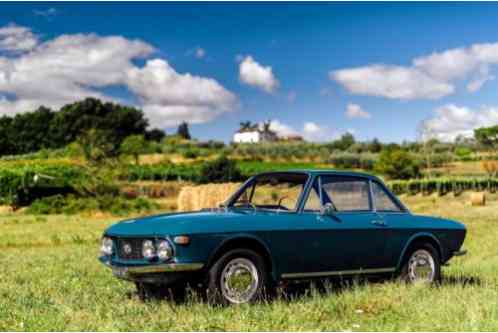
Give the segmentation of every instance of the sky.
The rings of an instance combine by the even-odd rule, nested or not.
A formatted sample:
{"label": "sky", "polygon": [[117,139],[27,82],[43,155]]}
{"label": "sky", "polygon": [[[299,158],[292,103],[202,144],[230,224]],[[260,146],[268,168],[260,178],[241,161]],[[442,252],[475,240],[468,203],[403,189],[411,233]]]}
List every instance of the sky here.
{"label": "sky", "polygon": [[0,3],[0,116],[35,110],[40,104],[56,109],[65,104],[90,96],[135,106],[144,111],[151,124],[173,134],[178,123],[184,120],[190,123],[193,136],[202,140],[212,139],[230,141],[242,121],[262,122],[271,120],[271,128],[281,135],[298,134],[311,141],[329,141],[351,131],[358,140],[380,139],[386,143],[432,137],[448,141],[460,135],[471,136],[474,128],[498,124],[498,82],[495,78],[498,64],[498,4],[492,3],[120,3],[36,3]]}

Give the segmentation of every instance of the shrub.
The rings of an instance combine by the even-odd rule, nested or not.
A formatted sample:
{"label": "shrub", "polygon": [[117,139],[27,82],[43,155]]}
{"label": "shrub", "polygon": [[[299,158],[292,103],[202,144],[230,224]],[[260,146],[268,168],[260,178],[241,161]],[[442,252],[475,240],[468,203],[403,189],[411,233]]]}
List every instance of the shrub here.
{"label": "shrub", "polygon": [[455,154],[460,158],[465,158],[470,157],[471,153],[472,155],[472,151],[470,148],[462,146],[460,146],[455,149]]}
{"label": "shrub", "polygon": [[357,169],[372,170],[376,160],[376,155],[368,153],[359,154],[355,153],[338,153],[333,155],[329,158],[327,162],[333,164],[336,168],[345,169]]}
{"label": "shrub", "polygon": [[147,142],[144,135],[132,135],[125,138],[121,144],[120,151],[122,154],[129,155],[133,156],[135,162],[138,166],[139,162],[140,154],[144,153],[147,148]]}
{"label": "shrub", "polygon": [[70,215],[85,212],[97,212],[95,211],[109,212],[115,215],[125,215],[134,212],[145,212],[160,208],[158,204],[144,198],[140,197],[133,199],[127,199],[121,196],[104,195],[104,196],[87,198],[72,196],[72,195],[65,197],[61,195],[46,197],[36,200],[26,211],[31,214],[63,214]]}
{"label": "shrub", "polygon": [[375,171],[385,175],[392,179],[409,179],[418,177],[420,174],[419,162],[409,153],[400,149],[388,149],[381,152],[377,161],[374,167]]}
{"label": "shrub", "polygon": [[184,158],[190,159],[194,159],[198,157],[199,155],[199,151],[194,149],[189,149],[185,151],[184,150],[183,154],[182,154]]}
{"label": "shrub", "polygon": [[407,193],[412,195],[420,193],[426,194],[437,193],[440,195],[444,195],[451,192],[457,195],[464,191],[488,191],[494,193],[498,188],[498,179],[494,178],[433,178],[431,179],[422,179],[400,180],[389,181],[388,186],[392,189],[394,193],[399,194]]}
{"label": "shrub", "polygon": [[206,162],[201,169],[200,175],[200,179],[199,179],[201,183],[211,183],[230,182],[234,182],[242,180],[242,174],[235,161],[229,159],[224,155],[212,161]]}

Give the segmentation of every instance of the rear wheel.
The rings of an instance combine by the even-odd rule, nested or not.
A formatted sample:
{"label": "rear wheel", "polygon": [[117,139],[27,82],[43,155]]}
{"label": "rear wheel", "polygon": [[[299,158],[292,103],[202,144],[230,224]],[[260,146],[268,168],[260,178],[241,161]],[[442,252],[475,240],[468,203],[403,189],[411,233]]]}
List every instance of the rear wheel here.
{"label": "rear wheel", "polygon": [[401,272],[401,279],[406,282],[411,283],[416,283],[421,282],[430,284],[439,282],[441,278],[441,267],[439,255],[437,251],[431,243],[421,243],[413,246],[406,259]]}
{"label": "rear wheel", "polygon": [[228,252],[216,261],[214,265],[209,269],[208,276],[208,302],[218,304],[237,304],[252,303],[262,299],[269,286],[269,280],[268,275],[263,258],[257,253],[251,250],[245,249],[236,249]]}

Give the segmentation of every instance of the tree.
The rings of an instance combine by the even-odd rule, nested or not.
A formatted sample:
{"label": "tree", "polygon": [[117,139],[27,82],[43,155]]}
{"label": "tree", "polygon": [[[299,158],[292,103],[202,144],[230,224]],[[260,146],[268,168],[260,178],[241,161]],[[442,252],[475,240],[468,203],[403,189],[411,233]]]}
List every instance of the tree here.
{"label": "tree", "polygon": [[145,133],[145,138],[148,142],[149,141],[161,142],[166,135],[166,133],[162,130],[157,128],[153,128],[155,129],[150,130]]}
{"label": "tree", "polygon": [[91,165],[101,165],[106,164],[108,159],[114,156],[114,152],[116,149],[113,144],[109,139],[110,134],[107,131],[99,129],[91,129],[86,131],[78,137],[78,143],[81,147],[85,157],[86,161]]}
{"label": "tree", "polygon": [[420,169],[418,161],[409,153],[400,149],[386,149],[381,152],[378,159],[375,163],[374,168],[375,171],[385,175],[393,179],[408,179],[418,177],[420,174]]}
{"label": "tree", "polygon": [[2,116],[0,119],[0,156],[4,155],[13,154],[14,152],[14,148],[13,146],[11,130],[12,126],[12,117]]}
{"label": "tree", "polygon": [[[51,110],[42,106],[33,112],[23,113],[18,114],[13,117],[9,129],[3,129],[7,131],[6,136],[10,137],[10,141],[13,154],[19,154],[32,152],[43,148],[47,148],[51,146],[52,134],[50,131],[50,124],[54,117],[55,113]],[[1,132],[0,136],[4,136]]]}
{"label": "tree", "polygon": [[131,135],[124,139],[120,147],[121,154],[130,155],[134,157],[136,165],[139,165],[139,161],[140,153],[142,153],[147,146],[147,142],[143,135]]}
{"label": "tree", "polygon": [[148,123],[142,111],[134,108],[112,103],[106,103],[94,98],[87,98],[85,100],[63,106],[55,115],[54,119],[51,123],[50,130],[53,135],[53,148],[62,147],[74,141],[81,135],[89,130],[94,129],[105,131],[107,138],[116,149],[113,153],[117,155],[119,146],[127,136],[137,134],[145,134]]}
{"label": "tree", "polygon": [[356,142],[354,135],[348,132],[341,136],[341,138],[333,142],[332,144],[335,149],[338,149],[344,151],[346,150]]}
{"label": "tree", "polygon": [[189,131],[189,127],[187,122],[182,122],[179,126],[177,131],[177,135],[182,138],[188,140],[192,139]]}
{"label": "tree", "polygon": [[479,129],[474,129],[474,136],[477,142],[478,142],[485,147],[487,147],[493,150],[497,149],[498,143],[498,125],[495,126],[478,128]]}
{"label": "tree", "polygon": [[201,171],[200,181],[203,183],[218,183],[236,181],[240,181],[242,178],[241,172],[236,163],[236,161],[228,159],[226,156],[222,155],[216,159],[205,163],[202,168]]}
{"label": "tree", "polygon": [[61,148],[75,141],[82,135],[92,129],[105,131],[107,140],[117,149],[124,138],[134,134],[145,134],[148,123],[141,110],[112,103],[106,103],[94,98],[88,98],[82,101],[65,105],[57,112],[42,106],[32,112],[21,113],[11,117],[3,116],[0,121],[0,154],[19,154],[33,152],[43,148]]}
{"label": "tree", "polygon": [[373,153],[379,153],[382,149],[382,145],[378,139],[376,138],[374,138],[370,144],[369,147],[369,151]]}

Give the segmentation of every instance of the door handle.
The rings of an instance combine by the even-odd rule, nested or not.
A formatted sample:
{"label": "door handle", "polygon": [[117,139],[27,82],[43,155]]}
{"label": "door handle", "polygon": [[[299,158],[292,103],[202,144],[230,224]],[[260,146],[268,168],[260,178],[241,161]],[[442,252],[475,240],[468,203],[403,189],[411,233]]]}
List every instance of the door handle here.
{"label": "door handle", "polygon": [[383,220],[373,220],[372,219],[371,224],[379,226],[383,226],[383,227],[387,226],[386,222]]}

